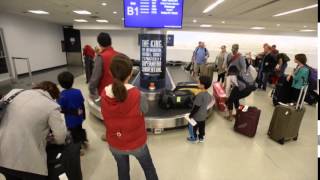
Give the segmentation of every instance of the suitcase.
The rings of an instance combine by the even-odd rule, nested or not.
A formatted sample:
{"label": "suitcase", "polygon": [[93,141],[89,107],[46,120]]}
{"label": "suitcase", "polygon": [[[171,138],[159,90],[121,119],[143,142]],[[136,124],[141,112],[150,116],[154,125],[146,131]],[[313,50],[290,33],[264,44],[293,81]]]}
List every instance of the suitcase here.
{"label": "suitcase", "polygon": [[181,66],[185,64],[184,62],[180,61],[167,61],[166,65],[169,66]]}
{"label": "suitcase", "polygon": [[301,90],[296,106],[292,106],[284,104],[277,105],[275,108],[270,124],[268,131],[268,134],[270,138],[274,140],[283,145],[285,141],[290,140],[292,139],[296,141],[298,138],[299,129],[301,124],[301,122],[305,112],[305,108],[303,107],[304,99],[306,95],[308,87],[309,86],[304,86]]}
{"label": "suitcase", "polygon": [[48,180],[59,180],[59,176],[65,173],[69,180],[82,180],[82,176],[80,158],[80,143],[70,143],[72,144],[64,145],[60,145],[48,144],[46,149],[47,151],[47,156],[48,176]]}
{"label": "suitcase", "polygon": [[214,82],[213,85],[213,95],[216,101],[216,105],[218,109],[219,110],[223,112],[226,111],[226,100],[227,96],[224,89],[223,88],[221,83],[219,82]]}
{"label": "suitcase", "polygon": [[292,101],[291,98],[291,90],[292,78],[289,82],[285,79],[288,78],[285,76],[281,76],[275,88],[272,92],[272,99],[274,106],[279,105],[279,102],[286,103],[290,103]]}
{"label": "suitcase", "polygon": [[194,95],[196,95],[201,92],[203,91],[200,89],[199,89],[198,85],[199,87],[198,83],[194,82],[180,82],[178,83],[177,84],[174,90],[174,91],[181,90],[187,90],[191,91]]}
{"label": "suitcase", "polygon": [[249,137],[254,137],[256,133],[257,127],[258,125],[261,112],[261,110],[255,107],[251,107],[251,105],[246,112],[242,112],[244,111],[240,109],[237,109],[236,118],[234,126],[234,129],[235,131],[240,133]]}
{"label": "suitcase", "polygon": [[175,108],[192,108],[193,104],[194,95],[191,91],[187,90],[179,90],[173,91],[169,90],[165,90],[160,93],[159,102],[158,101],[160,108],[166,109]]}

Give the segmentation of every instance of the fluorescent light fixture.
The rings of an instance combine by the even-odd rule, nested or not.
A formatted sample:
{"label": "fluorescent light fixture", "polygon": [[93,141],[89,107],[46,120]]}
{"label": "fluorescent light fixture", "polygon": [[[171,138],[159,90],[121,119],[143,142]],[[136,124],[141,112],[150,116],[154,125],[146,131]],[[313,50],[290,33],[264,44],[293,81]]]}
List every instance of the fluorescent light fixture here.
{"label": "fluorescent light fixture", "polygon": [[193,23],[197,23],[197,20],[195,19],[194,18]]}
{"label": "fluorescent light fixture", "polygon": [[312,29],[304,29],[300,30],[300,32],[314,32],[316,30]]}
{"label": "fluorescent light fixture", "polygon": [[209,24],[208,24],[201,24],[200,27],[208,28],[213,26]]}
{"label": "fluorescent light fixture", "polygon": [[35,14],[49,14],[49,12],[41,10],[28,10],[28,12]]}
{"label": "fluorescent light fixture", "polygon": [[278,24],[275,26],[280,27],[280,24]]}
{"label": "fluorescent light fixture", "polygon": [[257,27],[252,27],[249,29],[256,30],[261,30],[265,29],[265,27],[261,27],[255,26]]}
{"label": "fluorescent light fixture", "polygon": [[83,19],[74,19],[75,22],[89,22],[87,20]]}
{"label": "fluorescent light fixture", "polygon": [[216,0],[213,4],[209,5],[203,12],[203,13],[207,13],[216,7],[223,2],[225,1],[223,0]]}
{"label": "fluorescent light fixture", "polygon": [[227,23],[225,21],[221,21],[222,25],[223,24]]}
{"label": "fluorescent light fixture", "polygon": [[107,4],[108,3],[104,2],[100,4],[103,6],[107,6]]}
{"label": "fluorescent light fixture", "polygon": [[117,11],[114,11],[113,14],[117,14]]}
{"label": "fluorescent light fixture", "polygon": [[82,15],[89,15],[92,13],[86,10],[75,10],[72,12]]}
{"label": "fluorescent light fixture", "polygon": [[304,25],[303,28],[307,28],[309,26]]}
{"label": "fluorescent light fixture", "polygon": [[103,23],[108,23],[110,21],[103,19],[97,19],[96,22]]}
{"label": "fluorescent light fixture", "polygon": [[315,5],[311,5],[306,7],[296,9],[281,13],[274,15],[272,16],[275,17],[276,17],[290,14],[299,12],[305,10],[314,8],[318,7],[318,4],[313,4]]}

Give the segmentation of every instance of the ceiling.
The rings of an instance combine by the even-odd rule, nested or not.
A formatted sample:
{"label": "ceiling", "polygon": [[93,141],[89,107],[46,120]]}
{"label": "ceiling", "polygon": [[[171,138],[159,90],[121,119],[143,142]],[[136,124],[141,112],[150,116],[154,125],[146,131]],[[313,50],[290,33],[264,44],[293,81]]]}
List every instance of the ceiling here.
{"label": "ceiling", "polygon": [[[226,0],[210,12],[204,15],[202,11],[216,0],[185,0],[184,9],[183,29],[198,30],[225,32],[235,32],[277,34],[312,36],[316,36],[317,32],[300,32],[301,29],[317,29],[318,8],[315,8],[292,14],[279,17],[273,17],[275,14],[315,4],[317,4],[317,0]],[[87,19],[90,25],[98,25],[94,19],[106,19],[110,22],[102,27],[107,28],[110,26],[115,26],[122,27],[123,7],[123,0],[0,0],[0,11],[18,14],[64,25],[74,25],[73,19]],[[39,9],[49,11],[51,15],[38,15],[27,13],[28,9]],[[93,15],[80,15],[73,13],[73,10],[80,10],[78,9],[91,11]],[[262,26],[266,28],[265,30],[250,30],[254,26]],[[200,28],[199,24],[211,24],[212,28]],[[101,2],[107,2],[108,6],[102,6]],[[193,23],[193,19],[197,19],[197,23]],[[119,13],[113,14],[114,10]],[[224,25],[221,21],[225,21]],[[86,28],[90,27],[87,24]]]}

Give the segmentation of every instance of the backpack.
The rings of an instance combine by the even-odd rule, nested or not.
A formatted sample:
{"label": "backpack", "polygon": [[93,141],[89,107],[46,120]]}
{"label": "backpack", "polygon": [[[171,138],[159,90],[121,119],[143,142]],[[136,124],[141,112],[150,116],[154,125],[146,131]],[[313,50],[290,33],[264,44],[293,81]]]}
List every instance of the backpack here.
{"label": "backpack", "polygon": [[238,58],[242,55],[239,53],[235,54],[237,55],[229,54],[229,56],[233,56],[229,59],[231,60],[227,60],[227,66],[229,67],[232,62],[238,59],[240,59]]}
{"label": "backpack", "polygon": [[306,66],[309,70],[309,74],[308,79],[309,89],[311,90],[315,90],[317,89],[317,85],[318,77],[317,69],[310,67],[312,66],[307,65]]}
{"label": "backpack", "polygon": [[252,76],[249,72],[244,72],[246,73],[240,73],[240,75],[237,75],[238,82],[239,81],[240,81],[244,83],[246,87],[246,89],[249,89],[251,91],[255,91],[257,89],[255,85],[255,81]]}
{"label": "backpack", "polygon": [[[208,52],[207,48],[204,48],[205,52],[205,56],[209,55],[208,54]],[[199,47],[197,47],[194,52],[194,55],[196,55],[197,51],[198,53]]]}

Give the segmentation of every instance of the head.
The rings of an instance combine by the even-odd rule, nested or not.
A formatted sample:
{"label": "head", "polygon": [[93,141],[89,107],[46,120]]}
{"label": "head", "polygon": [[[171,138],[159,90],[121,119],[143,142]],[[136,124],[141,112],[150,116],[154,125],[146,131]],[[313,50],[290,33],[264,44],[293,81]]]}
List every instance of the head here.
{"label": "head", "polygon": [[112,91],[116,99],[121,102],[125,101],[127,97],[127,90],[125,86],[125,83],[128,83],[129,79],[131,78],[133,66],[131,61],[130,58],[122,54],[119,54],[113,58],[110,66],[110,70],[112,74],[113,78]]}
{"label": "head", "polygon": [[232,53],[234,54],[238,52],[239,50],[239,45],[237,44],[233,44],[232,47]]}
{"label": "head", "polygon": [[99,54],[100,52],[100,48],[97,46],[95,46],[94,50],[96,54]]}
{"label": "head", "polygon": [[108,47],[112,45],[112,41],[110,35],[107,33],[102,32],[98,35],[97,40],[98,44],[99,42],[100,47],[104,48]]}
{"label": "head", "polygon": [[229,67],[228,71],[228,75],[238,75],[239,73],[239,71],[237,67],[233,65]]}
{"label": "head", "polygon": [[224,53],[226,52],[226,47],[227,46],[223,45],[219,48],[221,48],[221,52]]}
{"label": "head", "polygon": [[200,76],[199,79],[199,88],[204,89],[208,90],[206,89],[210,88],[212,81],[212,79],[208,76]]}
{"label": "head", "polygon": [[60,92],[56,84],[52,82],[48,81],[45,81],[41,82],[33,87],[32,89],[40,89],[44,91],[48,92],[53,99],[58,99],[59,97]]}
{"label": "head", "polygon": [[263,46],[264,49],[267,45],[268,46],[270,45],[268,43],[264,43]]}
{"label": "head", "polygon": [[61,87],[65,89],[69,89],[72,88],[74,80],[74,78],[73,74],[67,71],[63,72],[58,75],[58,81]]}
{"label": "head", "polygon": [[299,65],[306,65],[307,61],[307,58],[305,54],[297,54],[296,53],[294,62],[298,64]]}
{"label": "head", "polygon": [[272,49],[276,49],[276,45],[272,45],[272,47],[271,45]]}
{"label": "head", "polygon": [[272,51],[272,47],[268,45],[267,45],[265,46],[264,47],[264,53],[268,53]]}
{"label": "head", "polygon": [[201,47],[202,46],[202,42],[200,40],[198,43],[198,47]]}

